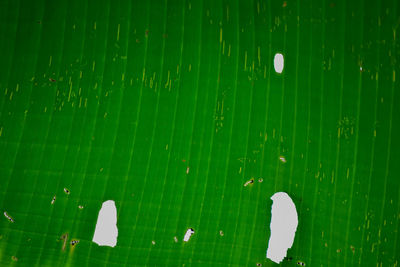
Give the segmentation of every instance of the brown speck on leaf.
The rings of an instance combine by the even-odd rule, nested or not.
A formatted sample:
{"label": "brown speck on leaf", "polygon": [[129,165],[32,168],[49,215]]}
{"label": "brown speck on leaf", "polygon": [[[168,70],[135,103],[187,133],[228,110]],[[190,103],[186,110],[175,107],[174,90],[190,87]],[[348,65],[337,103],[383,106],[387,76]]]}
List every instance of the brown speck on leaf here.
{"label": "brown speck on leaf", "polygon": [[148,37],[149,31],[150,30],[146,29],[145,34],[146,37]]}
{"label": "brown speck on leaf", "polygon": [[49,81],[54,82],[56,82],[56,80],[52,78],[49,78]]}
{"label": "brown speck on leaf", "polygon": [[287,2],[285,1],[283,1],[282,7],[286,7],[287,6]]}
{"label": "brown speck on leaf", "polygon": [[63,240],[63,244],[62,249],[64,252],[68,238],[68,233],[66,233],[64,234],[60,237],[60,240]]}
{"label": "brown speck on leaf", "polygon": [[15,256],[13,256],[11,257],[12,261],[18,261],[18,258]]}
{"label": "brown speck on leaf", "polygon": [[139,39],[136,39],[136,43],[140,43]]}

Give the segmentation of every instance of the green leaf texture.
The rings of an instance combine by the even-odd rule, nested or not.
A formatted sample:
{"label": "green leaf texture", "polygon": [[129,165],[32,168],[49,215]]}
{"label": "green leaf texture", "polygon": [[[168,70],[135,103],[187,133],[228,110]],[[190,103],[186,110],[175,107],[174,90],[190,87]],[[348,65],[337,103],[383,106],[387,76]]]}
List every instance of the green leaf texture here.
{"label": "green leaf texture", "polygon": [[[257,266],[276,266],[265,256],[269,234],[271,196],[278,191],[287,192],[296,204],[299,222],[294,244],[282,266],[384,266],[399,266],[400,174],[400,4],[398,0],[361,1],[325,0],[138,0],[134,1],[78,0],[0,0],[0,209],[0,266]],[[99,247],[92,239],[99,210],[105,200],[114,200],[118,211],[118,243],[116,247]],[[273,62],[275,53],[283,53],[285,64],[282,74],[275,73]],[[189,226],[196,232],[187,243],[181,240]],[[251,178],[254,182],[244,187]]]}

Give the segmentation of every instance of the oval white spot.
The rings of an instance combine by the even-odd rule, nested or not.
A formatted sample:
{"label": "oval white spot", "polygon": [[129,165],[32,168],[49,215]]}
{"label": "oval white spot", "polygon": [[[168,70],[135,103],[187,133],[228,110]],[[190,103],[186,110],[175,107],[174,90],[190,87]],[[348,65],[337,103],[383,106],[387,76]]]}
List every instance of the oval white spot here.
{"label": "oval white spot", "polygon": [[276,72],[278,73],[282,73],[284,66],[284,59],[282,54],[281,53],[277,53],[276,55],[275,53],[274,62],[274,67]]}
{"label": "oval white spot", "polygon": [[96,227],[92,241],[96,243],[100,246],[106,246],[115,247],[117,243],[118,230],[117,227],[117,213],[115,203],[113,200],[108,200],[103,203],[101,208],[99,212],[98,219],[96,225]]}

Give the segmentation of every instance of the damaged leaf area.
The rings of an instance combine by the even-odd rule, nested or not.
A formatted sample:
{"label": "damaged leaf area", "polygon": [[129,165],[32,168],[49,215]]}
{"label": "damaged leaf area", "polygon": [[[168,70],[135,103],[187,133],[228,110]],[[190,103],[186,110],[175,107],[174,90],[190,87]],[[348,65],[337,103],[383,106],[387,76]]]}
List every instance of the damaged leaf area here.
{"label": "damaged leaf area", "polygon": [[4,213],[3,213],[5,217],[9,222],[14,223],[14,220],[5,210]]}
{"label": "damaged leaf area", "polygon": [[268,247],[266,257],[270,259],[276,263],[280,263],[286,256],[288,249],[292,247],[294,241],[295,235],[297,229],[298,221],[297,213],[295,205],[292,200],[287,193],[283,192],[279,192],[274,194],[271,198],[273,202],[271,210],[271,220],[270,227],[271,233],[270,238],[268,243]]}
{"label": "damaged leaf area", "polygon": [[400,267],[400,41],[400,0],[322,0],[299,1],[277,0],[91,0],[0,0],[0,211],[0,267],[41,267],[198,266],[269,267],[273,266],[384,267]]}
{"label": "damaged leaf area", "polygon": [[79,240],[73,240],[75,239],[71,240],[70,245],[73,247],[79,243]]}
{"label": "damaged leaf area", "polygon": [[183,239],[184,242],[188,242],[189,241],[191,237],[195,232],[193,228],[188,228],[186,232]]}
{"label": "damaged leaf area", "polygon": [[117,223],[117,213],[115,203],[113,200],[108,200],[103,203],[98,215],[96,226],[94,234],[92,241],[100,246],[106,246],[115,247],[117,243],[118,232]]}

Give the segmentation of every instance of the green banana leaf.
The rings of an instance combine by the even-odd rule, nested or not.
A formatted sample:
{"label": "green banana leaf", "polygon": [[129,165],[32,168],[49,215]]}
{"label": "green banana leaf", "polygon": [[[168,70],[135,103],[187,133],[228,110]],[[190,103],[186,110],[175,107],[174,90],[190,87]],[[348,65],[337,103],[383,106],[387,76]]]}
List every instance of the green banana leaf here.
{"label": "green banana leaf", "polygon": [[[0,0],[0,209],[0,266],[276,266],[266,257],[272,202],[270,198],[275,192],[288,192],[296,205],[299,223],[293,245],[281,266],[399,266],[400,174],[400,4],[398,0],[361,1],[325,0],[138,0],[134,1]],[[118,243],[115,247],[99,246],[92,241],[99,209],[105,200],[114,200],[117,208]],[[280,74],[274,70],[274,56],[278,52],[284,56],[284,69]],[[193,228],[195,232],[187,243],[182,240],[187,228]]]}

